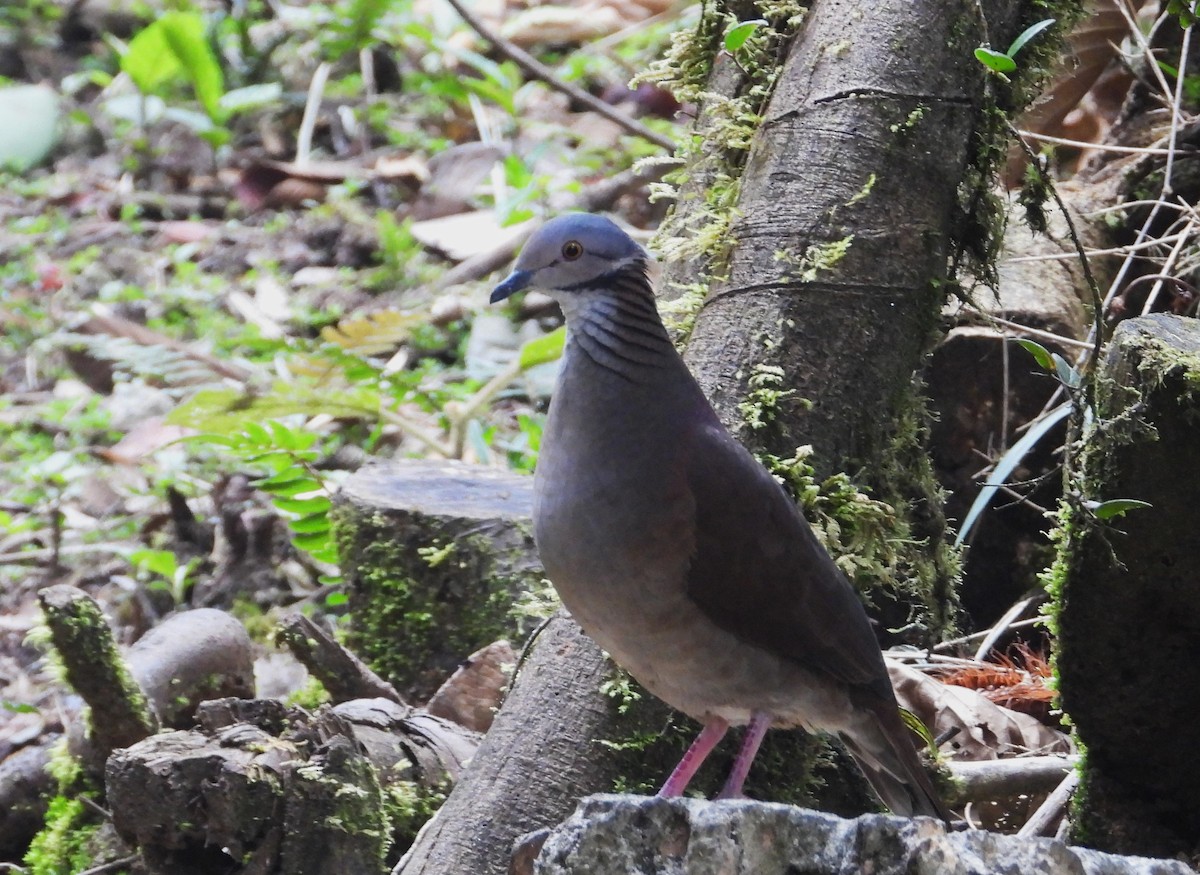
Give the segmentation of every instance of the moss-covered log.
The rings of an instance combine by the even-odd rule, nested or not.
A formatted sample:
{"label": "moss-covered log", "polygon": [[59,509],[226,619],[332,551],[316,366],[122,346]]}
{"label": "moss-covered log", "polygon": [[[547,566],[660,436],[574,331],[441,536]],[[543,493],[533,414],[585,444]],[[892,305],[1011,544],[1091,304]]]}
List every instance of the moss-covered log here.
{"label": "moss-covered log", "polygon": [[[1195,755],[1200,739],[1200,557],[1195,544],[1195,509],[1200,480],[1200,457],[1196,452],[1196,424],[1200,417],[1200,321],[1158,313],[1119,325],[1097,385],[1097,424],[1086,437],[1079,464],[1080,493],[1064,516],[1064,541],[1052,582],[1056,590],[1059,645],[1057,660],[1062,701],[1086,749],[1080,793],[1076,797],[1074,831],[1077,841],[1103,850],[1163,856],[1200,849],[1200,762]],[[1132,498],[1151,503],[1107,522],[1096,519],[1097,502]]]}
{"label": "moss-covered log", "polygon": [[351,647],[404,694],[423,702],[467,655],[500,638],[522,639],[532,629],[532,622],[513,608],[520,596],[538,591],[544,578],[531,536],[532,478],[453,462],[403,461],[362,469],[347,481],[336,500],[333,515],[342,568],[351,592]]}

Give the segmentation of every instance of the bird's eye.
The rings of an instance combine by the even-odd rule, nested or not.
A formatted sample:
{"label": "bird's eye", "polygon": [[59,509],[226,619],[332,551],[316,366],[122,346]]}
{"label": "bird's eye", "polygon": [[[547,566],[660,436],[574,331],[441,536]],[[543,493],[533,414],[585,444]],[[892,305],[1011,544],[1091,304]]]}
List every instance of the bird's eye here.
{"label": "bird's eye", "polygon": [[564,244],[561,251],[564,258],[568,260],[577,260],[583,253],[583,247],[578,241],[572,240]]}

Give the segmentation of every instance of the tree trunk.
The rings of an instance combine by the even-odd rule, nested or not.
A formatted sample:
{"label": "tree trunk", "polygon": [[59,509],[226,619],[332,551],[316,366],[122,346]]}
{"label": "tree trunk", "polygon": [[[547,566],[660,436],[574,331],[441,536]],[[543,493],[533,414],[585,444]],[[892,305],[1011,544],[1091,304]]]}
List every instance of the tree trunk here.
{"label": "tree trunk", "polygon": [[426,700],[468,654],[500,638],[523,639],[537,622],[513,612],[517,597],[537,591],[543,578],[530,531],[532,480],[526,476],[452,462],[406,461],[359,470],[341,488],[332,511],[342,568],[352,595],[350,646],[405,697],[420,702]]}
{"label": "tree trunk", "polygon": [[[1087,751],[1073,829],[1076,841],[1104,850],[1160,856],[1196,853],[1200,843],[1200,818],[1196,803],[1200,766],[1195,756],[1200,734],[1195,717],[1200,707],[1200,556],[1195,549],[1194,510],[1200,473],[1195,448],[1195,423],[1200,412],[1200,321],[1166,314],[1156,314],[1123,322],[1116,331],[1098,385],[1097,424],[1087,436],[1080,461],[1081,503],[1074,505],[1063,522],[1065,542],[1056,570],[1058,643],[1057,664],[1063,705]],[[1093,502],[1132,498],[1150,503],[1104,523],[1092,514]]]}
{"label": "tree trunk", "polygon": [[[606,741],[628,736],[615,701],[602,693],[602,686],[614,676],[610,660],[566,615],[552,618],[536,638],[526,663],[521,668],[511,691],[470,766],[434,818],[425,827],[394,871],[403,875],[442,875],[447,872],[498,875],[507,872],[514,841],[521,835],[556,824],[571,813],[580,794],[615,785],[627,763]],[[665,718],[665,707],[654,704],[661,723]]]}

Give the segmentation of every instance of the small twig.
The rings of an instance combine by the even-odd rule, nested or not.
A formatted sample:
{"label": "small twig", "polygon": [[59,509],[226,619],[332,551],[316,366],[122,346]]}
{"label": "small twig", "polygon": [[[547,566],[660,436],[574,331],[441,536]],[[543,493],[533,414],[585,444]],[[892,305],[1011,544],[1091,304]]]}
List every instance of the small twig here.
{"label": "small twig", "polygon": [[101,875],[131,866],[139,860],[138,855],[131,855],[126,857],[116,859],[85,870],[79,873],[79,875]]}
{"label": "small twig", "polygon": [[1017,833],[1017,837],[1032,837],[1042,835],[1050,825],[1061,818],[1079,780],[1077,771],[1071,770]]}
{"label": "small twig", "polygon": [[395,426],[403,433],[416,439],[438,455],[444,458],[450,457],[450,449],[444,445],[434,436],[407,419],[400,414],[385,407],[380,407],[380,416],[388,423]]}
{"label": "small twig", "polygon": [[49,548],[0,553],[0,563],[43,562],[49,560],[54,560],[56,556],[83,555],[97,553],[108,553],[120,555],[125,555],[132,547],[124,544],[98,543],[94,544],[80,544],[63,546],[56,550]]}
{"label": "small twig", "polygon": [[322,62],[317,68],[311,81],[300,126],[297,137],[296,156],[295,163],[300,166],[307,164],[310,159],[313,133],[320,104],[330,71],[330,63]]}
{"label": "small twig", "polygon": [[993,626],[977,648],[974,655],[975,659],[983,661],[992,650],[999,639],[1021,616],[1030,606],[1043,597],[1039,595],[1022,599],[1012,606]]}
{"label": "small twig", "polygon": [[[991,634],[991,628],[967,635],[944,641],[934,645],[933,650],[938,651],[946,651],[955,649],[958,645],[970,645],[982,639]],[[1008,629],[1013,630],[1031,627],[1045,623],[1044,618],[1038,617],[1009,623]]]}
{"label": "small twig", "polygon": [[462,458],[465,441],[466,425],[475,414],[477,410],[510,384],[523,370],[519,352],[504,368],[497,373],[482,387],[456,409],[446,411],[451,420],[451,451],[454,458]]}
{"label": "small twig", "polygon": [[[1068,235],[1075,249],[1087,285],[1092,298],[1093,314],[1091,361],[1099,362],[1103,341],[1103,324],[1104,302],[1100,292],[1098,283],[1091,269],[1091,265],[1073,219],[1053,180],[1030,146],[1025,142],[1012,124],[1008,121],[1008,127],[1041,179],[1061,212],[1068,229]],[[1088,406],[1094,409],[1095,381],[1088,380],[1085,387]]]}
{"label": "small twig", "polygon": [[80,802],[101,816],[105,820],[111,821],[113,817],[111,810],[106,809],[87,795],[81,795],[77,797]]}
{"label": "small twig", "polygon": [[539,62],[530,54],[501,36],[459,0],[449,0],[450,4],[477,33],[504,55],[512,60],[529,75],[544,82],[551,87],[617,124],[629,132],[659,146],[669,152],[674,152],[675,144],[671,139],[652,130],[640,122],[581,89],[562,80],[548,67]]}
{"label": "small twig", "polygon": [[1054,144],[1108,152],[1147,155],[1166,155],[1171,151],[1165,148],[1133,147],[1093,143],[1069,139],[1023,130],[1016,130],[1019,137],[1033,139]]}
{"label": "small twig", "polygon": [[394,686],[378,676],[355,655],[341,645],[329,634],[306,616],[296,613],[286,617],[281,621],[276,636],[325,688],[336,703],[358,698],[383,698],[401,705],[407,705]]}
{"label": "small twig", "polygon": [[[1091,349],[1091,344],[1062,335],[1029,326],[1010,320],[1002,318],[970,306],[965,306],[964,309],[989,321],[1027,335],[1063,345],[1086,349]],[[1013,336],[1005,332],[1000,332],[999,336],[1006,340]]]}

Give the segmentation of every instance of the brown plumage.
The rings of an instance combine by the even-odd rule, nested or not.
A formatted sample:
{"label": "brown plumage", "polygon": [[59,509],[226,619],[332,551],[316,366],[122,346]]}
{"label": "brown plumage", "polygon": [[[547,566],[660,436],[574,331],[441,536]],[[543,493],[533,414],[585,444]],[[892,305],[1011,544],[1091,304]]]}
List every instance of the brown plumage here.
{"label": "brown plumage", "polygon": [[568,339],[535,474],[535,538],[548,575],[578,623],[650,692],[705,724],[705,729],[662,789],[664,795],[678,795],[730,724],[750,727],[722,796],[737,796],[766,729],[799,726],[840,736],[885,804],[895,813],[949,817],[927,777],[897,707],[882,656],[857,595],[780,485],[725,429],[673,346],[657,313],[643,249],[606,218],[576,213],[550,221],[531,237],[509,278],[492,295],[493,302],[529,286],[544,289],[558,300],[567,319]]}

